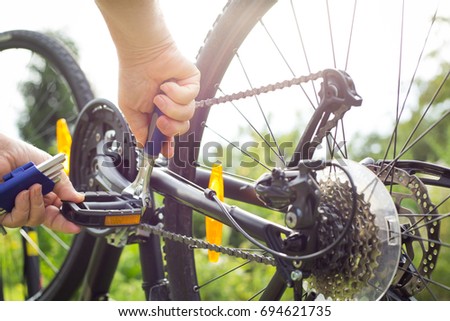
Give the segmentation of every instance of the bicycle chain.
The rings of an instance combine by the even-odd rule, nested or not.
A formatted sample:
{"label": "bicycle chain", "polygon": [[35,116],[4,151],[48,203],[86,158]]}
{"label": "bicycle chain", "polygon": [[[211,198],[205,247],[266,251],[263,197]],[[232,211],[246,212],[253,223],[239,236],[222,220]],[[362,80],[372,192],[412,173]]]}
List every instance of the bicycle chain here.
{"label": "bicycle chain", "polygon": [[[247,98],[266,93],[291,87],[296,85],[300,85],[308,82],[317,80],[324,76],[324,70],[307,75],[293,78],[291,80],[287,80],[252,89],[215,98],[209,98],[204,100],[196,101],[195,108],[203,108]],[[334,117],[326,122],[316,133],[314,138],[310,141],[320,143],[331,130],[337,126],[338,122],[342,119],[344,115],[352,106],[343,104],[340,107],[333,111]]]}
{"label": "bicycle chain", "polygon": [[236,93],[215,98],[211,98],[202,100],[196,102],[195,107],[198,108],[210,107],[214,105],[225,103],[258,95],[286,88],[316,80],[323,76],[323,71],[318,72],[305,76],[296,77],[290,80],[287,80],[273,84],[271,84]]}
{"label": "bicycle chain", "polygon": [[138,227],[145,232],[159,236],[167,240],[176,241],[185,244],[192,248],[201,249],[205,249],[218,252],[223,254],[248,260],[249,261],[255,262],[263,264],[275,266],[276,263],[273,257],[251,253],[235,248],[233,248],[216,245],[200,239],[164,230],[160,224],[155,226],[147,224],[142,224]]}

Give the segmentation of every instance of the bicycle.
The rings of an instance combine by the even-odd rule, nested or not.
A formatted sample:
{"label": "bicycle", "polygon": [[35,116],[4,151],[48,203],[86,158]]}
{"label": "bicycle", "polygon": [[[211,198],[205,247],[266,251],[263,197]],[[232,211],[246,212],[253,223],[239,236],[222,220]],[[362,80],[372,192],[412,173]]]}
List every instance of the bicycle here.
{"label": "bicycle", "polygon": [[[347,60],[358,36],[353,29],[359,8],[356,2],[348,2],[350,21],[342,57],[338,56],[333,8],[328,1],[323,3],[326,38],[331,38],[331,63],[319,68],[305,50],[307,37],[300,25],[307,14],[298,9],[299,2],[280,2],[273,8],[275,1],[230,1],[214,25],[198,55],[197,64],[202,73],[202,86],[190,131],[176,140],[176,155],[167,165],[162,162],[152,171],[151,184],[152,192],[164,196],[164,204],[155,196],[154,211],[142,219],[139,226],[115,228],[91,228],[77,236],[60,270],[48,286],[37,292],[33,299],[69,299],[80,284],[81,299],[106,299],[124,244],[139,243],[144,293],[147,299],[182,300],[215,299],[206,292],[221,291],[247,295],[241,285],[249,286],[252,279],[262,278],[268,284],[245,298],[266,300],[287,299],[366,299],[375,300],[448,299],[449,286],[444,275],[448,258],[447,214],[437,214],[447,209],[449,196],[441,191],[450,188],[450,168],[422,160],[406,161],[404,157],[431,135],[433,128],[446,126],[449,110],[443,104],[443,112],[417,137],[399,137],[400,120],[411,88],[407,88],[405,102],[394,96],[395,116],[391,141],[378,162],[368,159],[358,162],[349,160],[351,151],[344,129],[344,119],[364,108],[359,92],[358,69]],[[137,174],[139,154],[125,122],[117,108],[105,100],[90,100],[83,109],[75,127],[71,155],[71,179],[80,190],[120,192],[127,187]],[[278,78],[265,79],[276,64],[263,64],[267,73],[262,73],[260,64],[242,68],[243,81],[238,80],[233,70],[243,67],[245,61],[264,63],[264,53],[281,52],[286,43],[274,41],[274,33],[284,33],[270,27],[290,24],[299,42],[293,65],[286,64],[288,56],[282,55],[275,68],[283,74]],[[224,175],[226,203],[222,203],[208,187],[211,164],[206,143],[215,141],[211,135],[224,139],[229,158],[223,157],[226,168],[236,164],[240,171]],[[207,215],[233,228],[225,233],[231,246],[219,246],[203,241],[199,218]],[[221,267],[207,265],[201,249],[216,250],[229,259],[237,259],[236,267],[215,277],[208,275]],[[232,117],[235,128],[239,128],[238,119],[256,132],[240,131],[238,144],[234,133],[227,139],[222,133],[228,126],[222,121],[230,109],[235,113]],[[447,69],[418,123],[420,124],[433,104],[446,101],[442,93],[448,77]],[[238,279],[245,280],[234,288],[212,285],[232,272],[238,273]],[[295,128],[304,127],[303,133],[283,132],[287,124],[287,113],[296,115]],[[258,56],[246,51],[246,44],[253,47],[256,40],[268,40]],[[259,130],[254,110],[261,114],[261,123],[268,126],[267,135]],[[310,122],[299,127],[299,108]],[[433,19],[427,25],[431,31],[436,22],[437,10],[432,8]],[[288,9],[291,19],[280,20],[280,10]],[[298,66],[298,55],[306,56],[306,64]],[[240,150],[243,158],[235,160],[232,150]],[[286,110],[279,120],[279,101]],[[406,11],[404,3],[397,8],[403,17]],[[400,79],[391,85],[400,93]],[[384,88],[380,97],[385,101],[389,91]],[[236,248],[251,243],[257,244],[249,249]],[[424,45],[418,52],[418,61],[422,60]],[[399,22],[401,31],[406,23],[404,16]],[[252,30],[259,30],[266,36],[262,39]],[[273,107],[273,113],[269,115],[263,107]],[[374,80],[369,86],[375,87],[383,84]],[[337,69],[341,57],[344,62],[342,70]],[[276,139],[272,128],[282,132]],[[287,95],[287,100],[280,100],[279,93]],[[257,79],[250,77],[250,70],[258,75]],[[210,145],[220,151],[219,143]],[[251,144],[241,144],[243,137]],[[206,266],[199,275],[196,269]],[[294,156],[288,160],[286,150]],[[295,74],[294,67],[304,72]],[[309,3],[314,13],[319,11]],[[313,31],[319,34],[323,31],[318,28]]]}

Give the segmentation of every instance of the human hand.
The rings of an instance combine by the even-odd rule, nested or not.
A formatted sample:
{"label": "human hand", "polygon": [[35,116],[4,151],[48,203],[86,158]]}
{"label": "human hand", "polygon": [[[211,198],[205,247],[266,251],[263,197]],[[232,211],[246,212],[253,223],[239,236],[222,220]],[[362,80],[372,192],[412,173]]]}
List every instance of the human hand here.
{"label": "human hand", "polygon": [[119,105],[128,123],[138,142],[144,146],[147,140],[148,130],[151,116],[155,104],[161,110],[164,115],[158,118],[157,125],[161,132],[168,137],[168,141],[163,145],[162,152],[166,157],[172,157],[173,149],[171,142],[173,136],[186,132],[189,127],[189,119],[193,116],[195,105],[194,100],[199,91],[200,73],[196,67],[183,56],[177,48],[166,25],[157,0],[134,1],[118,0],[114,1],[104,0],[95,0],[104,17],[117,50],[119,62]]}
{"label": "human hand", "polygon": [[173,153],[172,141],[174,136],[185,133],[189,128],[189,119],[193,116],[195,109],[195,98],[199,92],[200,74],[197,68],[180,53],[174,44],[170,42],[158,48],[160,52],[157,56],[149,52],[150,59],[122,59],[120,64],[119,85],[119,105],[133,133],[140,144],[145,145],[147,138],[151,115],[156,105],[164,114],[157,119],[157,125],[161,132],[168,137],[162,148],[162,154],[167,157],[171,157]]}
{"label": "human hand", "polygon": [[[21,192],[16,196],[15,202],[15,206],[11,212],[4,215],[0,216],[0,225],[7,227],[36,226],[43,224],[53,230],[68,233],[77,233],[81,230],[78,226],[66,220],[59,210],[62,204],[62,200],[77,202],[83,202],[84,196],[75,191],[68,177],[62,172],[60,181],[55,185],[54,190],[46,195],[42,195],[42,188],[40,184],[35,184],[28,189]],[[30,161],[38,164],[51,157],[48,154],[24,142],[6,137],[5,135],[0,134],[0,146],[2,146],[2,153],[0,156],[0,177],[21,166]]]}

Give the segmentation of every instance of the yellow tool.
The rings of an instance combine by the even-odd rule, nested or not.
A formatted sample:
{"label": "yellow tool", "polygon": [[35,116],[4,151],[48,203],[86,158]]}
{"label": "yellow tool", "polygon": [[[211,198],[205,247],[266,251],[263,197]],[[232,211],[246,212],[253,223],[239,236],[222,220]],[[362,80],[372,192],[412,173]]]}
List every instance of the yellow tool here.
{"label": "yellow tool", "polygon": [[66,120],[63,118],[58,119],[56,126],[56,135],[57,147],[58,153],[62,153],[66,155],[66,158],[63,164],[64,168],[64,172],[69,176],[70,166],[70,162],[69,164],[72,139]]}
{"label": "yellow tool", "polygon": [[[216,162],[212,168],[209,184],[209,188],[215,191],[217,196],[220,201],[224,202],[224,186],[222,170],[222,165],[220,162]],[[222,223],[212,218],[207,217],[205,218],[206,228],[206,237],[207,241],[213,244],[218,245],[222,245]],[[208,250],[208,257],[209,261],[214,263],[218,262],[220,253],[214,251]]]}

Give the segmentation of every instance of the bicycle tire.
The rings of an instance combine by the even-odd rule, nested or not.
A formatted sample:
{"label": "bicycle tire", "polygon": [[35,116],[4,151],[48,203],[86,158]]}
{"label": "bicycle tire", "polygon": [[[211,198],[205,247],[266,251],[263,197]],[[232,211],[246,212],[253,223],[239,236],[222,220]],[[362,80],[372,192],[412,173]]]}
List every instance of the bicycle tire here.
{"label": "bicycle tire", "polygon": [[[214,97],[225,73],[234,55],[253,27],[273,5],[275,1],[249,1],[231,0],[227,4],[223,12],[216,21],[197,57],[197,65],[202,74],[201,87],[197,100],[202,100]],[[195,290],[198,284],[194,252],[191,248],[185,245],[171,241],[166,241],[164,247],[171,298],[175,300],[201,300],[200,294]],[[170,163],[170,169],[190,180],[195,180],[196,164],[199,154],[199,145],[205,128],[204,123],[208,119],[209,108],[198,109],[194,117],[191,121],[191,128],[189,132],[177,139],[178,145],[184,147],[176,150],[174,158]],[[170,198],[165,198],[165,208],[164,225],[168,230],[181,234],[191,236],[193,228],[192,211]],[[411,296],[411,292],[399,294],[398,292],[391,294],[389,289],[386,299],[407,300]]]}
{"label": "bicycle tire", "polygon": [[[234,50],[239,47],[258,20],[276,1],[255,1],[228,1],[222,13],[216,20],[204,43],[204,45],[199,52],[196,63],[202,75],[199,95],[197,96],[198,100],[214,97],[217,89],[213,84],[219,84],[234,54]],[[197,284],[195,261],[193,257],[193,251],[185,245],[175,242],[165,241],[165,252],[166,266],[169,282],[171,299],[176,300],[200,300],[199,293],[193,290]],[[200,142],[203,132],[201,124],[207,117],[210,108],[204,108],[197,111],[191,121],[190,130],[184,135],[179,137],[177,141],[189,142],[188,148],[177,149],[174,158],[177,162],[172,160],[169,165],[170,169],[190,180],[195,177],[195,168],[194,163],[198,156],[198,150],[194,147],[196,142]],[[192,210],[168,198],[165,205],[168,213],[177,213],[177,215],[165,215],[164,224],[168,230],[185,235],[192,235]],[[185,166],[181,167],[177,165],[178,160]]]}
{"label": "bicycle tire", "polygon": [[[52,37],[39,32],[24,30],[13,30],[0,33],[0,52],[12,49],[25,49],[40,56],[54,68],[61,78],[65,80],[70,89],[75,102],[76,110],[79,112],[85,104],[93,98],[93,93],[86,77],[71,53],[62,43]],[[95,238],[86,232],[82,232],[73,238],[71,247],[59,271],[49,283],[48,285],[30,298],[32,300],[66,300],[70,299],[81,282],[84,275],[84,271],[87,267]]]}

